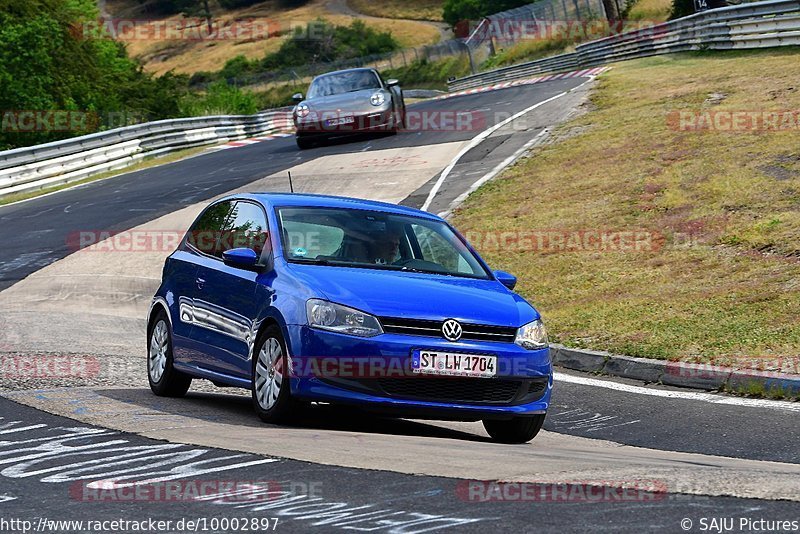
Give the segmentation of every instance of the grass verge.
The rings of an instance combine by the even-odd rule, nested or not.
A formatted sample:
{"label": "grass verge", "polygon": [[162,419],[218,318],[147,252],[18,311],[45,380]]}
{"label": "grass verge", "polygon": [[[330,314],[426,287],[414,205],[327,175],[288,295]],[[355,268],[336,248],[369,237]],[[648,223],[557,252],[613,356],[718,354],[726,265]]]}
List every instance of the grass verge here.
{"label": "grass verge", "polygon": [[[654,57],[620,64],[600,79],[591,99],[592,110],[564,126],[559,141],[540,150],[470,196],[452,218],[461,231],[489,233],[542,231],[564,236],[569,249],[551,241],[544,245],[475,243],[492,265],[519,275],[519,291],[542,311],[554,340],[575,347],[590,347],[627,355],[726,364],[766,359],[785,369],[797,366],[800,343],[800,156],[797,125],[784,131],[681,131],[670,118],[677,112],[779,111],[800,109],[800,52],[786,48],[781,51],[721,52]],[[573,242],[569,239],[607,231],[642,231],[652,238],[652,246],[640,251],[621,251]]]}
{"label": "grass verge", "polygon": [[196,147],[178,151],[164,156],[145,160],[126,168],[94,175],[81,180],[30,192],[14,194],[0,198],[0,205],[4,205],[40,196],[80,185],[105,179],[122,174],[145,169],[178,161],[200,153],[209,147]]}
{"label": "grass verge", "polygon": [[442,21],[443,4],[443,0],[385,0],[381,2],[375,2],[371,0],[349,0],[348,3],[352,9],[361,13],[372,16],[379,17],[398,19]]}
{"label": "grass verge", "polygon": [[465,56],[455,56],[450,58],[434,61],[423,60],[411,62],[407,66],[384,70],[380,73],[385,79],[394,78],[399,80],[402,88],[407,89],[430,89],[447,90],[446,80],[451,77],[463,77],[470,73],[469,59]]}
{"label": "grass verge", "polygon": [[627,20],[638,21],[663,22],[668,19],[672,8],[672,0],[638,0],[629,8],[626,18]]}

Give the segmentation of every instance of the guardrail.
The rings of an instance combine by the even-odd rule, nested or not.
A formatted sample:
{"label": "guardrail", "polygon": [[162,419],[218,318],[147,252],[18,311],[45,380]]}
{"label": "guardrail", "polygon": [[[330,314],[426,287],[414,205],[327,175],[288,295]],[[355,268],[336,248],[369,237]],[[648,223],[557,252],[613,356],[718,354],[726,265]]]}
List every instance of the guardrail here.
{"label": "guardrail", "polygon": [[292,123],[290,112],[285,110],[273,110],[250,116],[217,116],[164,120],[130,126],[55,142],[0,152],[0,198],[13,194],[32,192],[45,188],[74,182],[101,173],[123,168],[144,159],[183,149],[272,134],[289,129]]}
{"label": "guardrail", "polygon": [[[475,64],[483,61],[494,55],[496,45],[505,46],[511,45],[521,39],[521,31],[514,31],[515,23],[522,23],[526,25],[534,22],[538,24],[545,23],[564,23],[568,21],[583,21],[606,20],[614,17],[612,12],[607,14],[603,0],[573,0],[569,2],[562,0],[538,0],[529,4],[490,15],[483,19],[474,29],[465,41],[469,53],[473,75],[475,71]],[[494,39],[500,39],[497,44]]]}
{"label": "guardrail", "polygon": [[655,55],[708,49],[718,50],[762,48],[800,45],[800,0],[770,0],[715,9],[649,27],[626,32],[578,45],[575,52],[559,55],[461,78],[447,84],[450,91],[458,91],[539,74],[560,72]]}

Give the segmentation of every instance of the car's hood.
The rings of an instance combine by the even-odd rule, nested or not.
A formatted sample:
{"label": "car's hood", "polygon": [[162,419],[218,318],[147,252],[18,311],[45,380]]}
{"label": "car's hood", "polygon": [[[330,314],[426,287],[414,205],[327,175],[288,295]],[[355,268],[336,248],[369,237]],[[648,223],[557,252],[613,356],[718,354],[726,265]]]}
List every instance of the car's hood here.
{"label": "car's hood", "polygon": [[369,89],[359,91],[309,99],[305,101],[312,111],[321,112],[336,112],[340,110],[344,112],[369,112],[379,110],[382,106],[373,106],[370,102],[371,96],[377,92],[384,92],[386,95],[386,103],[390,103],[390,96],[387,91],[380,89]]}
{"label": "car's hood", "polygon": [[499,281],[406,272],[327,266],[290,264],[289,268],[293,275],[323,298],[367,312],[377,316],[435,320],[451,318],[467,323],[518,327],[539,317],[538,313],[523,298],[508,290]]}

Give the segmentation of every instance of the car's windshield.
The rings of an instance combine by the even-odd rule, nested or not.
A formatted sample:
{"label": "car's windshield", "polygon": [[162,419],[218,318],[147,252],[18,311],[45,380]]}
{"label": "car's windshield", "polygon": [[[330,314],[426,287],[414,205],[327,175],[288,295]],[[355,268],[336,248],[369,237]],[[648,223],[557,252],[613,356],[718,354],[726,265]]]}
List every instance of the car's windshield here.
{"label": "car's windshield", "polygon": [[351,92],[369,89],[380,89],[381,85],[380,81],[375,73],[369,70],[356,70],[351,71],[320,76],[313,81],[308,92],[308,98],[322,97]]}
{"label": "car's windshield", "polygon": [[480,262],[448,225],[438,221],[424,218],[353,209],[307,207],[293,208],[286,207],[278,209],[284,255],[290,262],[379,269],[402,270],[487,279],[488,274]]}

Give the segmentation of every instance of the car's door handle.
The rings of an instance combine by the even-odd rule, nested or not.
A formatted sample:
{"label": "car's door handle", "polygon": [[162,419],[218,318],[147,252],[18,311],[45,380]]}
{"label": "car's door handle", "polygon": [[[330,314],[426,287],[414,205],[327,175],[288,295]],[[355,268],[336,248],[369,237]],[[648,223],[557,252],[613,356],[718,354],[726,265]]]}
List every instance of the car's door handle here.
{"label": "car's door handle", "polygon": [[196,280],[196,284],[198,289],[202,290],[204,286],[205,282],[205,279],[201,278],[198,277]]}

